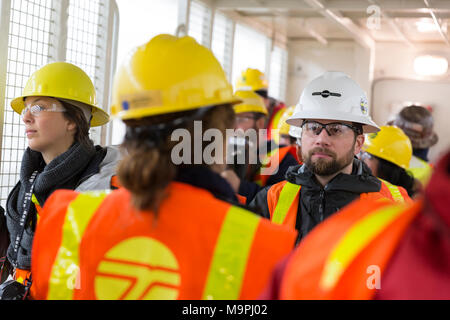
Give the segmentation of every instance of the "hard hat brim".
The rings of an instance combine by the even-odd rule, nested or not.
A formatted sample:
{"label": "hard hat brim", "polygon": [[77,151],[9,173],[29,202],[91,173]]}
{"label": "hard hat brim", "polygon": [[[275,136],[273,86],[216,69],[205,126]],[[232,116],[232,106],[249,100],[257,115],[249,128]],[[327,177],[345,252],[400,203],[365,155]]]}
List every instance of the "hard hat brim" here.
{"label": "hard hat brim", "polygon": [[[110,118],[108,114],[103,110],[95,105],[82,103],[87,106],[91,107],[92,118],[90,123],[90,127],[94,127],[101,126],[109,122]],[[16,98],[12,100],[10,104],[13,110],[20,115],[22,111],[25,107],[24,103],[24,99],[31,95],[26,95],[22,96]],[[32,96],[37,96],[48,97],[63,100],[71,100],[69,99],[61,98],[48,95],[37,94]],[[74,102],[81,103],[76,101]]]}
{"label": "hard hat brim", "polygon": [[357,123],[363,125],[363,133],[374,133],[379,131],[380,129],[377,124],[370,119],[366,116],[361,116],[350,114],[337,113],[335,114],[330,114],[330,112],[321,112],[315,111],[313,112],[309,111],[303,111],[295,113],[290,117],[285,122],[293,126],[301,127],[303,120],[324,120],[343,121],[347,121]]}

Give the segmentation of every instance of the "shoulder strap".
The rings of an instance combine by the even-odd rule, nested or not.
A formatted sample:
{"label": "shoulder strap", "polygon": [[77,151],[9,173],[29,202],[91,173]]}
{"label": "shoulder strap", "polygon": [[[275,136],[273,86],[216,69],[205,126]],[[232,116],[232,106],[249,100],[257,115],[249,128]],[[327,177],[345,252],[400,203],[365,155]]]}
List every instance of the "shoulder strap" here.
{"label": "shoulder strap", "polygon": [[299,193],[301,186],[293,183],[287,182],[283,187],[280,193],[271,221],[276,224],[283,224],[283,220],[284,221],[289,210]]}
{"label": "shoulder strap", "polygon": [[389,191],[391,195],[393,200],[396,202],[401,202],[399,203],[405,202],[405,200],[398,187],[382,179],[378,178],[380,180],[385,184]]}

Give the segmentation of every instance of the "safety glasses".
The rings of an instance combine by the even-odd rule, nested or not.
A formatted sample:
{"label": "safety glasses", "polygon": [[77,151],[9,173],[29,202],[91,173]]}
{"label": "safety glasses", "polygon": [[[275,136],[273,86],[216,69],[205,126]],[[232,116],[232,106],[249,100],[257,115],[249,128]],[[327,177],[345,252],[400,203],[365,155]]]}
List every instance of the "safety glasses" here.
{"label": "safety glasses", "polygon": [[332,137],[337,137],[342,136],[351,131],[353,131],[357,134],[361,134],[359,129],[351,125],[343,123],[337,122],[330,123],[324,124],[314,121],[305,120],[302,124],[302,130],[310,136],[316,136],[321,133],[324,128],[328,135]]}
{"label": "safety glasses", "polygon": [[30,111],[31,115],[35,117],[39,117],[40,116],[42,112],[66,112],[66,110],[59,107],[55,104],[52,104],[52,106],[44,106],[37,104],[35,105],[27,106],[22,110],[21,115],[22,119],[25,116],[28,111]]}

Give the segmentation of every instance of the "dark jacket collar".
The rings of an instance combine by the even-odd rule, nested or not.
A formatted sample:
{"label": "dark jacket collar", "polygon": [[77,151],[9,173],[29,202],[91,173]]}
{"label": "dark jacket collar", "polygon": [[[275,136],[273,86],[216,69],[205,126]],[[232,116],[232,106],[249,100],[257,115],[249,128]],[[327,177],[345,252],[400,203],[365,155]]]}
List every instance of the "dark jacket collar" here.
{"label": "dark jacket collar", "polygon": [[[381,188],[381,181],[372,175],[370,169],[361,161],[355,158],[353,162],[353,167],[351,175],[347,174],[341,173],[334,177],[323,189],[326,191],[347,191],[357,193],[378,192]],[[289,182],[316,190],[322,189],[322,186],[317,181],[313,172],[304,164],[289,168],[286,174],[286,178]]]}
{"label": "dark jacket collar", "polygon": [[176,175],[175,181],[176,181],[192,185],[192,186],[204,189],[210,192],[217,198],[221,200],[235,204],[239,201],[238,200],[232,188],[227,181],[218,174],[214,172],[208,168],[203,166],[183,166],[178,168],[177,177]]}

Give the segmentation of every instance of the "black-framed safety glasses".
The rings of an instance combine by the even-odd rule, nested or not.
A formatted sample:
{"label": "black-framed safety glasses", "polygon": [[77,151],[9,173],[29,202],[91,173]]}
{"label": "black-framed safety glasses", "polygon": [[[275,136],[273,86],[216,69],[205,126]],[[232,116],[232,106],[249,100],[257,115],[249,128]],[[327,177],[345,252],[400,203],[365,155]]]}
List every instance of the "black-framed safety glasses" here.
{"label": "black-framed safety glasses", "polygon": [[319,135],[324,128],[328,135],[334,137],[340,136],[344,134],[350,130],[354,131],[357,135],[362,134],[361,129],[351,125],[345,123],[337,122],[330,123],[324,124],[314,121],[308,120],[304,120],[302,124],[302,130],[311,136]]}

